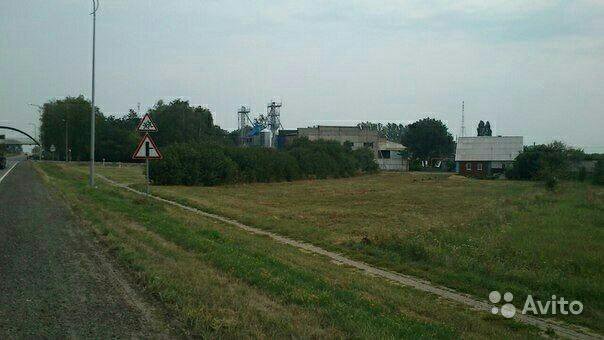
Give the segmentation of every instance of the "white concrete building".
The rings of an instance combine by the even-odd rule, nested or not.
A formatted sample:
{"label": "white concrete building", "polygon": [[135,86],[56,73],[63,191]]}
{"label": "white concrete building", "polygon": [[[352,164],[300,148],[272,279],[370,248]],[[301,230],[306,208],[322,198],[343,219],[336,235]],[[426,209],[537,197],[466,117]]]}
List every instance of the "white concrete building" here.
{"label": "white concrete building", "polygon": [[401,153],[407,148],[401,144],[389,141],[382,141],[378,143],[378,152],[376,160],[381,170],[394,171],[408,171],[409,166],[408,159],[402,156]]}

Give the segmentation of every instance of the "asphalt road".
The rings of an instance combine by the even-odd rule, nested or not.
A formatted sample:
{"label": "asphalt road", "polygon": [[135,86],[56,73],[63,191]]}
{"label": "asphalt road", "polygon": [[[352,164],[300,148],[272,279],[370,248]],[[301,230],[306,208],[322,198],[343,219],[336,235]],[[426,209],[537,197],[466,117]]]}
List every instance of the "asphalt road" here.
{"label": "asphalt road", "polygon": [[[21,161],[0,183],[0,338],[47,337],[84,337],[88,338],[127,337],[160,337],[166,328],[157,320],[157,311],[143,300],[121,272],[111,263],[86,229],[79,225],[62,200],[45,185],[30,161]],[[18,159],[11,159],[6,169],[0,172],[1,179]]]}
{"label": "asphalt road", "polygon": [[26,158],[23,156],[18,156],[14,157],[8,157],[7,160],[5,169],[0,169],[0,184],[3,180],[1,179],[5,177],[5,176],[17,162],[24,160]]}

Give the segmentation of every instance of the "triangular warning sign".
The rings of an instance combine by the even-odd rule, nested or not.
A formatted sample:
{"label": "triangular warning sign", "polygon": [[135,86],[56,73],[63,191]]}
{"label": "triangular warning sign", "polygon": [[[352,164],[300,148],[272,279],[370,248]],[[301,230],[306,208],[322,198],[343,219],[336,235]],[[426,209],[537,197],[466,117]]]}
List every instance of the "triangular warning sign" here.
{"label": "triangular warning sign", "polygon": [[138,132],[139,131],[146,132],[154,132],[158,131],[157,125],[153,122],[149,114],[148,113],[143,116],[137,127]]}
{"label": "triangular warning sign", "polygon": [[132,157],[134,159],[162,159],[162,155],[154,142],[147,133],[145,134],[142,139]]}

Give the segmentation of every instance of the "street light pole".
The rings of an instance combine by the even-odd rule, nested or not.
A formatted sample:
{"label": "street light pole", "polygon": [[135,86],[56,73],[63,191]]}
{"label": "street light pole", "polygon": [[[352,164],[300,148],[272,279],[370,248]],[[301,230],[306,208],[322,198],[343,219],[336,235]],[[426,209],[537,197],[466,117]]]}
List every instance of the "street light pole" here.
{"label": "street light pole", "polygon": [[33,134],[37,141],[38,139],[38,131],[36,123],[31,123],[27,124],[30,125],[34,127],[34,132]]}
{"label": "street light pole", "polygon": [[[27,125],[30,125],[34,127],[34,132],[33,134],[36,139],[37,140],[39,141],[38,135],[38,131],[36,123],[30,123]],[[34,153],[32,151],[32,157]]]}
{"label": "street light pole", "polygon": [[68,122],[67,118],[64,119],[65,125],[65,162],[68,162],[69,158],[68,145]]}
{"label": "street light pole", "polygon": [[94,188],[94,170],[95,148],[95,37],[96,15],[99,5],[99,0],[92,0],[93,6],[93,11],[91,14],[93,17],[93,34],[92,41],[93,39],[92,56],[92,87],[91,100],[92,104],[91,117],[91,129],[90,152],[90,162],[89,185]]}
{"label": "street light pole", "polygon": [[[41,143],[39,138],[41,134],[37,127],[37,124],[35,123],[29,123],[33,125],[34,125],[36,132],[35,130],[35,135],[37,141]],[[31,103],[28,104],[28,105],[39,108],[38,109],[38,113],[41,114],[42,114],[43,110],[43,106]],[[43,159],[42,158],[43,149],[42,145],[39,145],[39,153],[38,151],[39,160]],[[42,120],[39,117],[38,121]]]}

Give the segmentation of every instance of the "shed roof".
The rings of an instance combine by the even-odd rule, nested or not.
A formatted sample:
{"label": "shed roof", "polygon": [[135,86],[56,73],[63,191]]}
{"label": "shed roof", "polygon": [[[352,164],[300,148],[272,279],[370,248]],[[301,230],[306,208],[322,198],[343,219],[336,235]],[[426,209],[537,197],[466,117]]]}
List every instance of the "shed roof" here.
{"label": "shed roof", "polygon": [[481,136],[479,137],[461,137],[458,139],[455,157],[455,161],[513,161],[523,149],[523,136]]}
{"label": "shed roof", "polygon": [[380,141],[378,147],[379,145],[379,150],[405,150],[406,148],[404,145],[390,141]]}

